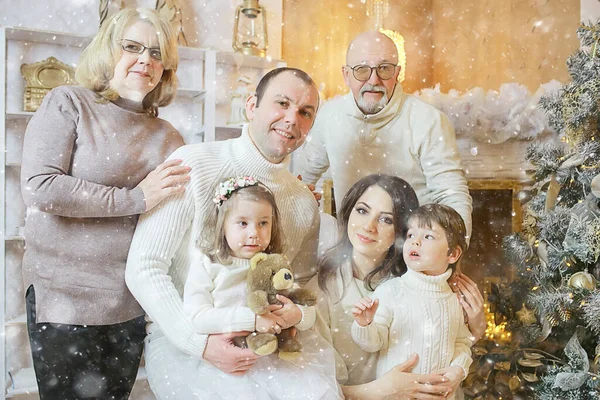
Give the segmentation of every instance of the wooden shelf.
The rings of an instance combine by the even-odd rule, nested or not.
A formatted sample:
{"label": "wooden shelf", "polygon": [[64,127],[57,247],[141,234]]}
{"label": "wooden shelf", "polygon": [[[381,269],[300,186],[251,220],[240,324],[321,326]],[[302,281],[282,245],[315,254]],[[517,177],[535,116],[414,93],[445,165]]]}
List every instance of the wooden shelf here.
{"label": "wooden shelf", "polygon": [[83,48],[91,42],[92,37],[68,33],[52,31],[45,31],[33,29],[12,27],[7,27],[6,32],[6,36],[8,40],[42,43],[47,44],[54,44],[62,46]]}
{"label": "wooden shelf", "polygon": [[200,89],[186,88],[182,87],[177,89],[177,95],[183,97],[187,97],[192,98],[196,100],[203,100],[206,92],[205,91]]}
{"label": "wooden shelf", "polygon": [[[19,395],[28,394],[34,394],[38,392],[35,374],[33,367],[21,369],[13,373],[9,372],[10,379],[9,383],[10,385],[6,391],[6,398],[12,398]],[[144,367],[140,367],[136,377],[136,381],[147,379],[147,375]]]}
{"label": "wooden shelf", "polygon": [[26,314],[22,314],[6,321],[4,325],[9,326],[22,325],[27,323],[27,319]]}
{"label": "wooden shelf", "polygon": [[6,120],[27,119],[32,118],[30,117],[34,115],[34,112],[22,111],[8,111],[6,114]]}
{"label": "wooden shelf", "polygon": [[23,241],[26,239],[22,236],[18,235],[7,235],[9,236],[5,236],[5,241]]}
{"label": "wooden shelf", "polygon": [[217,63],[231,64],[240,67],[245,67],[267,69],[275,68],[280,65],[285,65],[284,60],[273,59],[269,56],[265,57],[252,56],[244,55],[238,52],[217,52]]}

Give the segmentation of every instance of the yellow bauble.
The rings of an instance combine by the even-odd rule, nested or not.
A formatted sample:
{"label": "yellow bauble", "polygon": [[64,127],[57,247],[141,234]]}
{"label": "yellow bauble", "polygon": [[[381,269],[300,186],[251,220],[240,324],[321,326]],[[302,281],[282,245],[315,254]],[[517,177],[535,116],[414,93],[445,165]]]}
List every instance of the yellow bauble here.
{"label": "yellow bauble", "polygon": [[570,277],[568,281],[568,286],[572,288],[585,289],[591,291],[595,290],[597,285],[597,281],[593,275],[587,272],[577,272]]}

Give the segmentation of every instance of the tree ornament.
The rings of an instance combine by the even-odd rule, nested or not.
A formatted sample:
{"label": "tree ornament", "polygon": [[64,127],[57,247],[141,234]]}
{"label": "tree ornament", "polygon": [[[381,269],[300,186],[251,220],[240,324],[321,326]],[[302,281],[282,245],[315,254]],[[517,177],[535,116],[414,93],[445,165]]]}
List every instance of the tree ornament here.
{"label": "tree ornament", "polygon": [[559,318],[557,314],[555,313],[551,313],[547,315],[546,318],[551,327],[555,327],[559,325]]}
{"label": "tree ornament", "polygon": [[595,349],[594,365],[595,364],[599,364],[600,360],[600,344],[598,344]]}
{"label": "tree ornament", "polygon": [[523,325],[524,326],[528,326],[533,324],[537,322],[537,319],[534,312],[531,310],[527,308],[525,304],[523,304],[521,310],[517,312],[516,313],[519,320]]}
{"label": "tree ornament", "polygon": [[522,231],[528,239],[533,237],[534,238],[539,234],[539,230],[537,226],[538,221],[534,212],[527,208],[523,215],[522,227]]}
{"label": "tree ornament", "polygon": [[585,289],[591,291],[595,290],[597,286],[597,282],[595,277],[591,274],[586,271],[575,272],[569,279],[568,282],[568,286],[572,288],[581,289]]}

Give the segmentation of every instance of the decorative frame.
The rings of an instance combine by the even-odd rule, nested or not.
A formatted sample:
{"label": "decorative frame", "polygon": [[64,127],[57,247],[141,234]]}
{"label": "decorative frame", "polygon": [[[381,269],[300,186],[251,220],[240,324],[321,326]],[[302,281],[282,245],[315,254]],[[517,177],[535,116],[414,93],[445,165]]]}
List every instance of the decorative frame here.
{"label": "decorative frame", "polygon": [[36,111],[41,104],[43,99],[48,92],[57,86],[66,85],[73,85],[76,83],[75,78],[75,70],[70,66],[60,61],[54,57],[49,57],[48,59],[38,62],[30,64],[21,64],[21,73],[26,81],[23,104],[24,111]]}

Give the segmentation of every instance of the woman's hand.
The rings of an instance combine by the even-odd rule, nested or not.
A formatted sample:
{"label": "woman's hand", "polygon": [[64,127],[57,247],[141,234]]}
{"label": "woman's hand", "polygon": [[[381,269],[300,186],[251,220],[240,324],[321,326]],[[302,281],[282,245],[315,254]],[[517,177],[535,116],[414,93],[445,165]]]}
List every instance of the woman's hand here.
{"label": "woman's hand", "polygon": [[451,366],[444,368],[440,369],[430,372],[433,374],[437,374],[442,375],[448,379],[448,383],[451,387],[451,391],[447,393],[446,397],[450,397],[456,390],[460,385],[460,384],[465,377],[463,368],[459,366]]}
{"label": "woman's hand", "polygon": [[235,337],[242,336],[247,336],[251,332],[235,332],[231,333],[209,335],[203,357],[207,361],[217,368],[226,373],[233,375],[244,375],[254,364],[258,360],[259,356],[249,349],[243,349],[234,345],[233,341]]}
{"label": "woman's hand", "polygon": [[361,385],[353,386],[346,386],[342,388],[346,399],[374,400],[393,399],[407,400],[412,399],[439,400],[445,398],[446,393],[450,393],[453,389],[449,383],[448,378],[440,374],[433,374],[424,375],[407,372],[411,370],[417,362],[418,357],[415,353],[404,363],[397,365],[381,377],[372,382]]}
{"label": "woman's hand", "polygon": [[357,301],[351,311],[354,317],[354,320],[362,327],[369,325],[373,320],[379,305],[379,299],[372,300],[368,297],[363,297]]}
{"label": "woman's hand", "polygon": [[277,310],[271,311],[274,315],[282,318],[285,324],[281,326],[282,329],[286,329],[290,327],[294,326],[299,323],[302,319],[302,312],[298,306],[285,296],[281,295],[276,295],[277,299],[284,304]]}
{"label": "woman's hand", "polygon": [[170,160],[161,164],[148,174],[137,186],[142,189],[146,206],[146,212],[153,208],[167,197],[175,194],[184,192],[184,185],[190,178],[188,174],[191,168],[187,166],[180,166],[182,160]]}
{"label": "woman's hand", "polygon": [[467,276],[459,273],[454,276],[453,284],[450,285],[457,293],[459,301],[467,315],[469,328],[476,342],[484,336],[486,327],[486,323],[484,311],[484,299],[480,292],[476,283]]}

